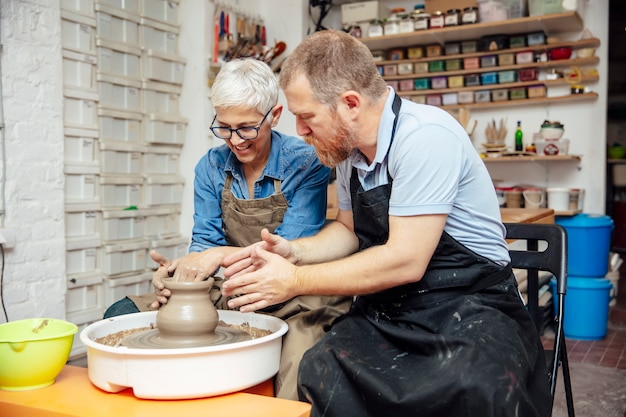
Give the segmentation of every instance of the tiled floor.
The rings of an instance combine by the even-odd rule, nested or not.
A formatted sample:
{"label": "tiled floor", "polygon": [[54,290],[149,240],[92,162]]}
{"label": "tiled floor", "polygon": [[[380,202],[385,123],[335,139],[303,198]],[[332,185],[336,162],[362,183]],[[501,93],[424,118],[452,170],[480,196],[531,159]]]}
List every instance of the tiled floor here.
{"label": "tiled floor", "polygon": [[611,324],[607,331],[607,335],[604,340],[596,341],[576,341],[572,340],[568,342],[568,357],[571,362],[579,362],[608,367],[613,367],[619,369],[626,370],[626,326],[618,326]]}
{"label": "tiled floor", "polygon": [[[591,341],[568,339],[566,337],[566,347],[570,364],[577,363],[583,363],[600,366],[626,370],[626,325],[611,322],[608,327],[606,337],[602,340]],[[553,346],[553,334],[548,334],[542,338],[544,347],[551,349]]]}
{"label": "tiled floor", "polygon": [[[622,267],[615,306],[610,308],[607,332],[605,339],[592,341],[578,340],[566,338],[566,343],[570,372],[572,376],[572,386],[576,415],[584,417],[626,417],[626,349],[626,268]],[[557,383],[554,417],[567,416],[564,394],[561,375]],[[548,332],[541,338],[545,348],[552,348],[554,334]]]}

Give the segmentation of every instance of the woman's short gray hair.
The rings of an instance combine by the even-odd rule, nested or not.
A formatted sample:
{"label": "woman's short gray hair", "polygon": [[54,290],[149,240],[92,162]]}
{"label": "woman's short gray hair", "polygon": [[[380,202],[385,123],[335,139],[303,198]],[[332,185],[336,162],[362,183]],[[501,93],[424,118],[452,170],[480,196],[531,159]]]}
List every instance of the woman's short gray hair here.
{"label": "woman's short gray hair", "polygon": [[222,66],[211,88],[211,99],[214,107],[224,108],[235,107],[255,108],[263,115],[278,103],[279,87],[277,77],[266,63],[250,58],[231,60]]}

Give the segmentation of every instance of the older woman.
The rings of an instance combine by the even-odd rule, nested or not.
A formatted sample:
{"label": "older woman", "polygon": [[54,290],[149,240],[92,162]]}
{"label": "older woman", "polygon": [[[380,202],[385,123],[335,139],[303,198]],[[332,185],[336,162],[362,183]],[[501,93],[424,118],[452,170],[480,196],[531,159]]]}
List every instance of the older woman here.
{"label": "older woman", "polygon": [[[163,289],[162,278],[169,275],[178,280],[202,280],[214,275],[227,255],[260,239],[262,229],[266,228],[287,239],[314,235],[325,224],[326,202],[329,169],[320,163],[312,146],[297,138],[280,133],[272,129],[279,120],[283,107],[278,101],[279,88],[276,77],[266,63],[250,59],[230,61],[220,71],[211,89],[211,97],[215,112],[210,131],[225,144],[209,150],[196,165],[194,187],[194,224],[189,254],[171,262],[153,250],[151,257],[162,266],[156,272],[153,280],[156,296],[129,297],[116,303],[107,310],[105,317],[155,308],[167,302],[168,292]],[[351,299],[344,297],[299,296],[263,311],[287,321],[289,330],[283,341],[283,351],[275,388],[278,397],[297,400],[297,368],[303,353],[320,339],[332,322],[349,308]],[[216,278],[217,287],[211,292],[218,308],[227,309],[226,298],[220,294],[221,279]]]}

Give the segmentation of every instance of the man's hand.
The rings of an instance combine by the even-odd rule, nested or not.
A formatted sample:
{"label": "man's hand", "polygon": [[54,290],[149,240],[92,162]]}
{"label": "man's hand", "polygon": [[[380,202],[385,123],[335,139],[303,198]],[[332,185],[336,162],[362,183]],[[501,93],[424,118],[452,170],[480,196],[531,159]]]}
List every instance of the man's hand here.
{"label": "man's hand", "polygon": [[248,261],[249,266],[234,274],[226,274],[229,278],[222,284],[222,295],[233,298],[228,303],[229,308],[238,309],[242,312],[251,312],[286,301],[298,295],[295,283],[295,272],[297,267],[287,260],[280,256],[263,249],[262,245],[256,245],[246,248],[249,254]]}

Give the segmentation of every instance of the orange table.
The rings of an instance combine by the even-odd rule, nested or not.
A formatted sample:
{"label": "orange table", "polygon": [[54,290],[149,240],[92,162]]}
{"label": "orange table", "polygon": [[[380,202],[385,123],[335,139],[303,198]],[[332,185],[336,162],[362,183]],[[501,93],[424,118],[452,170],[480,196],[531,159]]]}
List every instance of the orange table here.
{"label": "orange table", "polygon": [[273,389],[270,382],[262,384],[244,391],[215,397],[186,400],[148,400],[135,398],[130,388],[119,393],[109,393],[96,388],[88,379],[87,369],[68,365],[64,368],[54,384],[48,387],[29,391],[13,392],[0,390],[0,417],[59,417],[64,416],[87,417],[174,417],[178,416],[191,417],[199,416],[224,417],[240,416],[253,417],[308,417],[310,413],[310,404],[280,399],[272,397]]}

